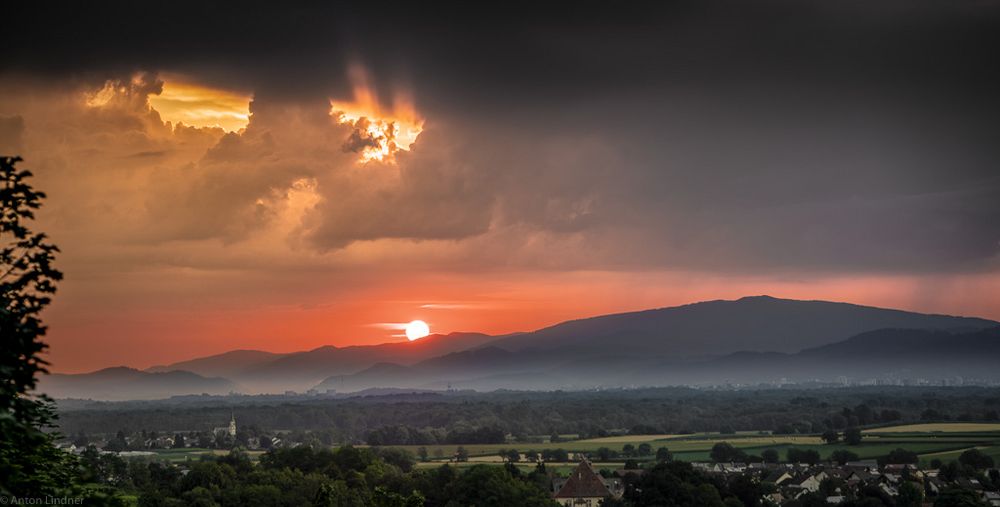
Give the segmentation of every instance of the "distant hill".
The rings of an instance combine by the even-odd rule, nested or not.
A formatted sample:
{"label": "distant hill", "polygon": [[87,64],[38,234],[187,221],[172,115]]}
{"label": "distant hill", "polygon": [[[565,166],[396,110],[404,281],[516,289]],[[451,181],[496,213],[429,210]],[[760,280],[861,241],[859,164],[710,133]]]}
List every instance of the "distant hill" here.
{"label": "distant hill", "polygon": [[[345,347],[327,346],[308,351],[285,354],[243,350],[152,368],[146,374],[184,370],[187,375],[227,378],[248,393],[302,391],[312,387],[348,392],[374,388],[432,389],[570,389],[600,387],[752,382],[854,376],[877,376],[880,372],[897,371],[913,376],[940,376],[944,373],[973,375],[997,366],[995,330],[1000,323],[978,318],[932,315],[834,302],[789,300],[757,295],[733,301],[711,301],[669,308],[602,316],[566,322],[532,332],[496,337],[478,333],[435,334],[416,341]],[[93,381],[55,383],[59,393],[72,392],[85,398],[91,387],[124,400],[149,381],[141,377],[134,386],[110,386]],[[205,391],[194,379],[175,394]]]}
{"label": "distant hill", "polygon": [[888,328],[953,330],[975,330],[998,325],[997,322],[976,318],[924,314],[834,302],[779,299],[767,296],[755,296],[732,301],[710,301],[675,307],[602,316],[566,322],[536,331],[500,339],[490,344],[511,351],[536,350],[559,350],[578,355],[600,353],[624,353],[649,354],[679,358],[693,358],[726,354],[745,350],[793,353],[803,349],[829,344],[867,331]]}
{"label": "distant hill", "polygon": [[233,356],[229,353],[187,361],[163,367],[156,367],[156,371],[195,368],[199,373],[229,378],[252,392],[282,392],[286,390],[302,391],[331,376],[354,374],[381,362],[388,362],[405,365],[413,364],[429,358],[484,345],[496,338],[482,333],[452,333],[448,334],[433,334],[415,341],[395,342],[376,345],[343,347],[325,346],[307,351],[285,354],[272,354],[255,351],[233,351],[242,353]]}
{"label": "distant hill", "polygon": [[225,378],[210,378],[186,371],[175,371],[159,373],[151,373],[125,367],[112,367],[85,374],[50,374],[41,377],[38,390],[54,398],[75,398],[114,401],[138,399],[159,399],[182,394],[225,394],[239,389],[235,384]]}
{"label": "distant hill", "polygon": [[804,350],[798,356],[805,358],[814,358],[822,360],[844,359],[857,360],[865,359],[894,360],[916,358],[932,358],[936,360],[952,357],[959,357],[965,359],[981,356],[986,357],[1000,355],[1000,326],[977,331],[962,333],[950,333],[938,330],[900,329],[884,329],[863,333],[840,342]]}
{"label": "distant hill", "polygon": [[277,359],[287,355],[256,350],[236,350],[219,354],[180,362],[167,365],[160,365],[147,368],[146,372],[187,371],[207,376],[236,377],[252,367]]}
{"label": "distant hill", "polygon": [[429,388],[446,388],[450,379],[462,380],[477,376],[484,372],[513,369],[531,370],[528,365],[519,361],[523,358],[518,355],[495,347],[485,347],[479,349],[455,352],[426,360],[410,366],[404,366],[392,363],[379,363],[352,375],[343,375],[331,376],[316,386],[317,390],[335,389],[342,392],[351,392],[374,387],[419,387],[427,382]]}
{"label": "distant hill", "polygon": [[575,357],[571,354],[541,353],[533,351],[507,352],[493,347],[447,355],[407,367],[389,364],[381,364],[357,374],[324,381],[319,387],[334,387],[337,381],[341,391],[351,391],[374,387],[406,386],[429,389],[455,388],[484,390],[505,389],[586,389],[598,387],[629,387],[683,385],[717,385],[729,382],[743,384],[814,381],[837,382],[845,376],[855,382],[883,379],[904,378],[938,383],[943,379],[957,377],[1000,380],[1000,327],[968,332],[912,329],[885,329],[863,333],[839,342],[794,353],[743,351],[708,359],[687,360],[664,357],[622,354]]}

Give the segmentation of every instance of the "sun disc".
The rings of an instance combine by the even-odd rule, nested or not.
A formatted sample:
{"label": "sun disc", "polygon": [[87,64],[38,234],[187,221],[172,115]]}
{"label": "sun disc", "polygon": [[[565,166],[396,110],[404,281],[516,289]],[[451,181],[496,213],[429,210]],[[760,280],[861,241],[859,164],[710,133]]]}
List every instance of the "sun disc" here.
{"label": "sun disc", "polygon": [[412,341],[425,337],[430,333],[429,327],[423,320],[414,320],[407,324],[405,331],[407,338]]}

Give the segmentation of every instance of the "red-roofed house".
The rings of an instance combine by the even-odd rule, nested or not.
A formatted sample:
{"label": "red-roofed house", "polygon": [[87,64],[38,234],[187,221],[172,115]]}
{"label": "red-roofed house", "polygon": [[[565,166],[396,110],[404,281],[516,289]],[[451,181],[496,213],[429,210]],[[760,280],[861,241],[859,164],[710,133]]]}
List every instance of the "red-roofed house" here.
{"label": "red-roofed house", "polygon": [[584,507],[597,507],[604,498],[621,495],[620,491],[615,494],[610,490],[605,479],[595,472],[588,461],[584,459],[580,463],[552,497],[563,506]]}

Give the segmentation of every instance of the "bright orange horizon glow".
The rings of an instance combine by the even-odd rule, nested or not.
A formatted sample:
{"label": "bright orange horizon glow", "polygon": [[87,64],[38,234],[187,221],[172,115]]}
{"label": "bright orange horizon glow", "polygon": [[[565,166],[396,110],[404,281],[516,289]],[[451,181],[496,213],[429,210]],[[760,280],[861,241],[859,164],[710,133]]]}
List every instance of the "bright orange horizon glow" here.
{"label": "bright orange horizon glow", "polygon": [[[920,312],[972,316],[1000,320],[1000,303],[980,296],[1000,290],[1000,276],[968,276],[949,280],[935,277],[860,276],[837,278],[737,278],[691,273],[663,272],[581,272],[459,275],[394,273],[347,295],[336,292],[300,292],[294,279],[284,291],[275,287],[271,301],[256,297],[220,299],[208,290],[168,306],[148,307],[135,298],[132,286],[103,293],[103,300],[95,301],[72,284],[64,284],[47,315],[50,369],[62,373],[86,372],[117,365],[145,368],[240,349],[255,349],[283,353],[308,350],[327,345],[342,347],[397,342],[404,338],[405,323],[383,325],[387,315],[418,315],[434,324],[436,333],[479,332],[495,335],[539,329],[568,320],[613,313],[680,305],[694,302],[765,294],[780,298],[828,300]],[[168,290],[180,290],[189,283],[205,286],[195,273],[178,273],[173,277],[179,286]],[[247,283],[243,274],[233,273],[230,278],[215,278],[210,286]],[[148,280],[134,279],[136,286],[148,286]]]}

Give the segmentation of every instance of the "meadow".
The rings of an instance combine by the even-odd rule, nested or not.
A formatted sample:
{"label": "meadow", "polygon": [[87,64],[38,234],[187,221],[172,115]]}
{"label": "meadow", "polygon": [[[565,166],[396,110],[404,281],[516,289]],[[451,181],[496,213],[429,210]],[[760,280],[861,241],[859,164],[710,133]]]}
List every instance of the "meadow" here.
{"label": "meadow", "polygon": [[[850,446],[843,442],[828,444],[816,435],[774,435],[755,432],[740,432],[733,434],[707,433],[687,434],[626,435],[552,442],[452,445],[400,445],[384,446],[404,450],[417,457],[421,447],[426,449],[428,459],[417,466],[426,467],[451,462],[459,447],[463,447],[469,455],[468,463],[451,463],[460,467],[486,463],[500,464],[504,461],[498,453],[502,450],[516,449],[522,454],[547,450],[561,449],[570,453],[570,462],[575,461],[576,453],[592,453],[603,447],[621,452],[623,446],[648,444],[654,450],[665,446],[676,460],[696,462],[710,460],[709,454],[715,443],[726,442],[750,455],[759,455],[767,449],[776,450],[784,461],[787,449],[816,450],[824,460],[839,450],[846,450],[858,455],[859,459],[878,459],[899,448],[918,453],[922,466],[928,466],[932,460],[939,459],[945,462],[956,459],[965,450],[976,448],[1000,461],[1000,424],[938,423],[934,424],[914,424],[877,428],[864,431],[862,443]],[[199,458],[206,455],[224,454],[229,451],[196,448],[156,450],[161,459],[176,462]],[[595,465],[611,468],[621,467],[626,458],[622,457]],[[263,451],[249,451],[251,458],[257,460]],[[570,468],[571,464],[553,464],[549,467]],[[522,461],[517,466],[529,468],[534,464]],[[576,435],[564,435],[563,438],[572,438]]]}
{"label": "meadow", "polygon": [[[503,449],[516,449],[523,454],[529,451],[540,452],[547,449],[563,449],[570,453],[591,452],[603,447],[618,451],[626,444],[637,446],[648,443],[654,450],[666,446],[676,460],[689,461],[709,461],[711,448],[717,443],[726,442],[752,455],[758,455],[768,449],[777,450],[783,461],[788,449],[816,450],[824,460],[839,449],[856,453],[860,459],[875,459],[885,456],[898,447],[917,453],[926,464],[936,457],[945,461],[956,459],[961,452],[975,447],[988,454],[1000,457],[1000,425],[957,423],[944,423],[930,425],[910,425],[880,428],[866,432],[860,445],[848,445],[843,442],[826,445],[819,436],[797,435],[763,435],[751,432],[724,435],[717,433],[705,433],[686,435],[663,434],[659,435],[630,435],[588,439],[551,443],[518,443],[463,446],[469,454],[469,463],[502,463],[503,459],[497,453]],[[459,445],[431,445],[426,447],[431,464],[448,462],[458,449]],[[417,455],[420,446],[393,446]],[[625,457],[612,461],[619,465],[624,462]]]}

